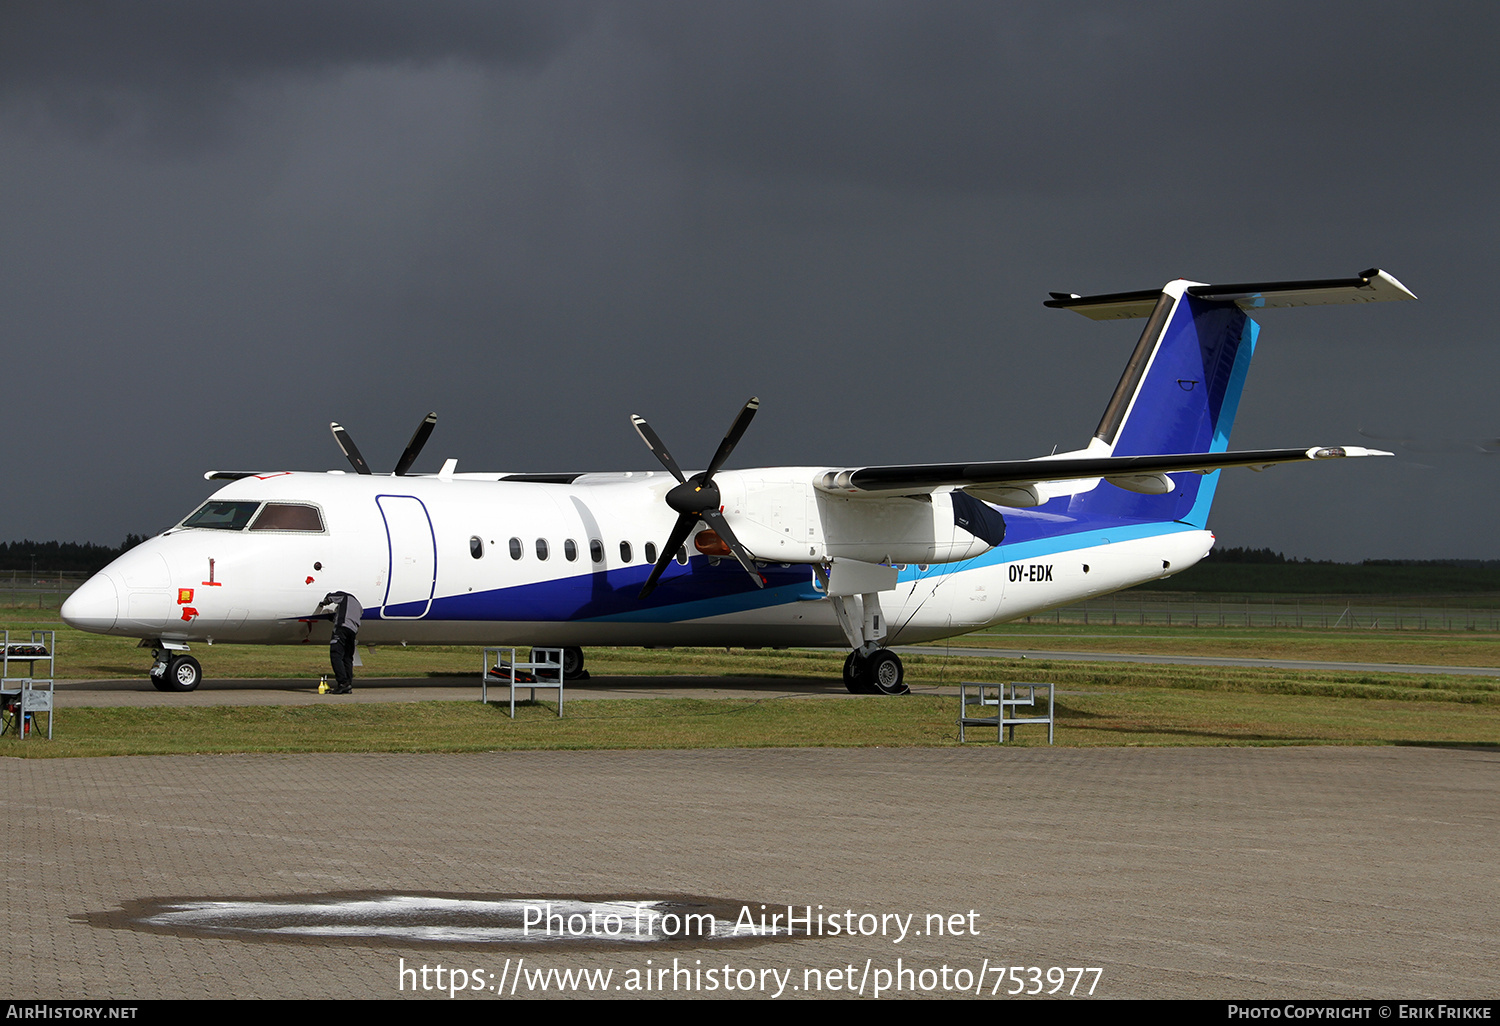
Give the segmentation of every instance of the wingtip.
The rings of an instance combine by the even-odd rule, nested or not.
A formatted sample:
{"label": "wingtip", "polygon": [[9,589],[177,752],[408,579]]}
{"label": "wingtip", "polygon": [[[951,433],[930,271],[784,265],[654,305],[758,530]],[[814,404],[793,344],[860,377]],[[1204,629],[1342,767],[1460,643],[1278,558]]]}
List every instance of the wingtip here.
{"label": "wingtip", "polygon": [[1357,446],[1330,446],[1326,447],[1314,447],[1308,451],[1308,458],[1313,459],[1344,458],[1374,456],[1383,457],[1390,457],[1396,455],[1392,452]]}

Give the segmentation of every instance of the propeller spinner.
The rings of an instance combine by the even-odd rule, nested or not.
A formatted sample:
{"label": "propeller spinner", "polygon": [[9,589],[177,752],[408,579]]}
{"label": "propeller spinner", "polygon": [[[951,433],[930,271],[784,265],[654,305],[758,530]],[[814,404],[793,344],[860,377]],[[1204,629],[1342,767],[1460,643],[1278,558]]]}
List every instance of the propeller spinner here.
{"label": "propeller spinner", "polygon": [[[397,463],[394,472],[394,476],[405,476],[412,466],[432,433],[437,419],[436,412],[430,412],[418,426]],[[331,422],[330,427],[337,444],[358,474],[369,475],[373,473],[346,429],[337,422]]]}
{"label": "propeller spinner", "polygon": [[640,594],[642,600],[654,590],[667,565],[700,520],[720,537],[759,587],[764,587],[765,580],[755,566],[755,557],[739,542],[722,514],[719,489],[713,482],[713,477],[726,461],[743,435],[759,406],[759,398],[752,397],[737,416],[706,470],[686,478],[674,459],[647,422],[638,415],[632,415],[631,422],[652,452],[679,483],[666,494],[666,502],[679,516],[660,555]]}

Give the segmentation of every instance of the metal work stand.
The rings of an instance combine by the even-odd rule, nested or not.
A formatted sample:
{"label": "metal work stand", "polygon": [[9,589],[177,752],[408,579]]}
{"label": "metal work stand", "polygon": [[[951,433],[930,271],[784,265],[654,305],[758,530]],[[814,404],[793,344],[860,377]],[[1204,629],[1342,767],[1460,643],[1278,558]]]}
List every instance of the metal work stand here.
{"label": "metal work stand", "polygon": [[[964,682],[961,686],[961,706],[959,720],[960,743],[965,743],[965,727],[972,726],[994,727],[997,731],[997,745],[1006,741],[1006,727],[1010,728],[1010,739],[1014,741],[1014,730],[1017,725],[1047,725],[1047,744],[1052,745],[1054,736],[1055,686],[1051,684],[1029,684],[1025,683],[987,684]],[[1047,688],[1047,705],[1045,715],[1022,717],[1007,714],[1019,706],[1036,707],[1036,689]],[[970,716],[968,710],[972,707],[987,707],[996,708],[995,716]],[[1027,688],[1026,697],[1018,697],[1018,688]]]}
{"label": "metal work stand", "polygon": [[[532,662],[516,662],[516,647],[484,648],[481,676],[481,702],[487,702],[487,690],[492,668],[502,672],[495,675],[498,684],[502,683],[509,688],[509,716],[515,718],[515,691],[517,687],[530,688],[532,702],[537,689],[556,689],[558,694],[557,716],[562,717],[564,680],[563,651],[562,647],[532,647],[531,652]],[[534,677],[533,681],[517,681],[516,673],[524,670]],[[501,653],[509,653],[508,661],[501,661]],[[555,680],[548,679],[555,672]]]}
{"label": "metal work stand", "polygon": [[[35,713],[45,712],[47,716],[47,738],[52,740],[54,715],[55,630],[12,631],[6,628],[0,641],[0,735],[14,728],[18,737],[24,739],[29,736]],[[13,663],[17,672],[21,663],[27,663],[26,675],[13,674]],[[36,663],[45,663],[45,677],[37,677]]]}

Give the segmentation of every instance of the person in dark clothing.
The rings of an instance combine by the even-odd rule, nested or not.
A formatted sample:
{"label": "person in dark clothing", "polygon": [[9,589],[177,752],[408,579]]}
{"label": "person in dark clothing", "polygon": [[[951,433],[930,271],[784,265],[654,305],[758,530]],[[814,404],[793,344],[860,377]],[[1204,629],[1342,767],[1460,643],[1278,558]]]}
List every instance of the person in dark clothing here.
{"label": "person in dark clothing", "polygon": [[363,609],[357,598],[346,592],[337,591],[326,594],[319,608],[321,614],[332,620],[334,628],[330,645],[330,657],[336,685],[329,693],[336,694],[352,694],[353,663],[357,642],[357,636]]}

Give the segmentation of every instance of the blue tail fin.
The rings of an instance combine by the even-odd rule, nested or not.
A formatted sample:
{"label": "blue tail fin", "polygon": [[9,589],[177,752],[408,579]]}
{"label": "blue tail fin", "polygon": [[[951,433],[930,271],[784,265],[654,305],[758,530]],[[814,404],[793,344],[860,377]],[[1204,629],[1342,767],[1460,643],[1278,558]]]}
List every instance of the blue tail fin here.
{"label": "blue tail fin", "polygon": [[[1176,281],[1163,290],[1147,320],[1147,324],[1096,431],[1092,450],[1102,446],[1114,456],[1225,451],[1259,330],[1236,302],[1198,298],[1187,292],[1192,283]],[[1069,511],[1153,520],[1176,520],[1204,527],[1218,476],[1218,471],[1207,475],[1179,474],[1171,477],[1175,489],[1164,495],[1137,494],[1103,481],[1095,490],[1073,497]]]}

